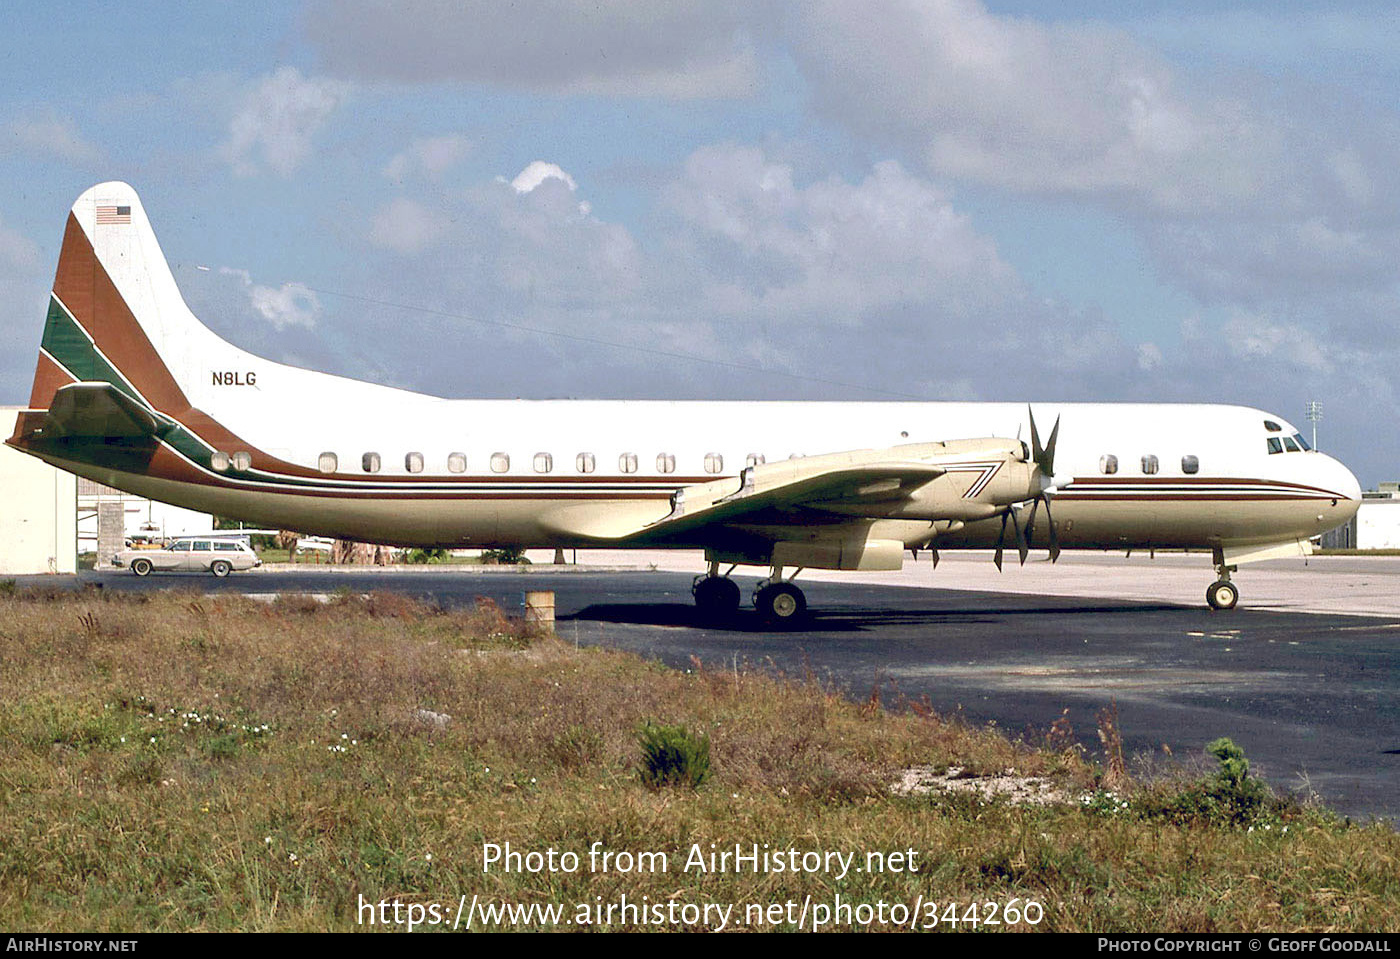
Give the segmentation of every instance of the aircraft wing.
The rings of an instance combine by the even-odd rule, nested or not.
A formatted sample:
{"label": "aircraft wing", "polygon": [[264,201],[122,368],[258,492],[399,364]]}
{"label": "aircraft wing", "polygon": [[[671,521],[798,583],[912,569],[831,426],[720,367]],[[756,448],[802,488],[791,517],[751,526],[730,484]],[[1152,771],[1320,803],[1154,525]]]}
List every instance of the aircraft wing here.
{"label": "aircraft wing", "polygon": [[892,460],[861,462],[861,453],[844,453],[747,468],[738,480],[732,478],[688,487],[674,494],[671,514],[639,531],[645,539],[664,540],[687,534],[701,527],[742,521],[764,511],[812,509],[859,515],[877,512],[944,474],[946,470],[934,464]]}
{"label": "aircraft wing", "polygon": [[171,424],[108,382],[81,382],[67,385],[55,391],[44,421],[44,433],[51,437],[81,437],[122,438],[158,437],[168,431]]}
{"label": "aircraft wing", "polygon": [[[800,457],[745,468],[740,475],[689,485],[672,494],[669,512],[644,503],[628,511],[599,511],[586,504],[562,507],[544,518],[545,526],[555,532],[588,537],[600,542],[623,542],[640,547],[705,541],[723,529],[805,527],[816,525],[846,526],[884,517],[924,520],[980,519],[995,515],[1003,505],[991,501],[1012,493],[988,484],[1005,473],[1028,469],[1026,447],[1018,440],[985,438],[911,444]],[[1017,501],[1029,494],[1014,494]]]}

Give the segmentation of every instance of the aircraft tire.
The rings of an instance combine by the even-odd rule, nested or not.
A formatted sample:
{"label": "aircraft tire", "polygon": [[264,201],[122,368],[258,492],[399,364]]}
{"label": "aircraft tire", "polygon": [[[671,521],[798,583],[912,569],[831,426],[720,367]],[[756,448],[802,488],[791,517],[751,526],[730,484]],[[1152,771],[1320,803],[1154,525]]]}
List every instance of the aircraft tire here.
{"label": "aircraft tire", "polygon": [[1206,597],[1209,606],[1214,610],[1226,610],[1233,609],[1238,602],[1239,594],[1233,583],[1223,580],[1213,583],[1207,590]]}
{"label": "aircraft tire", "polygon": [[225,578],[232,572],[232,566],[227,560],[215,560],[211,565],[210,570],[213,575],[218,578]]}
{"label": "aircraft tire", "polygon": [[698,610],[706,617],[717,618],[732,616],[737,610],[740,603],[741,595],[738,585],[726,577],[708,576],[699,581],[693,588],[693,593]]}
{"label": "aircraft tire", "polygon": [[807,607],[805,596],[801,590],[790,582],[770,583],[759,590],[755,598],[755,605],[760,617],[769,625],[777,626],[790,625],[799,621],[804,617]]}
{"label": "aircraft tire", "polygon": [[149,559],[139,558],[132,561],[130,567],[133,574],[139,577],[146,577],[152,572],[153,566]]}

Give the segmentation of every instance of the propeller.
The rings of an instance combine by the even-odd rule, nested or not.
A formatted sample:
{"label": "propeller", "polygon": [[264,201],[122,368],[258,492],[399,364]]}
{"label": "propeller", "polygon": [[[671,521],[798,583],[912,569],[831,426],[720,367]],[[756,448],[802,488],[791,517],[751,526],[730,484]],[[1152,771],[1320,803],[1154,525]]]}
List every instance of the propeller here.
{"label": "propeller", "polygon": [[[1025,564],[1032,539],[1039,508],[1044,504],[1048,526],[1049,554],[1052,563],[1057,561],[1061,553],[1056,527],[1051,512],[1050,499],[1056,488],[1054,462],[1060,420],[1057,416],[1046,444],[1042,446],[1032,409],[1028,406],[1031,440],[1031,454],[1039,475],[1039,490],[1026,501],[1011,504],[1003,511],[1001,531],[993,559],[999,571],[1002,570],[1008,520],[1012,528],[1021,565]],[[1023,527],[1018,520],[1017,511],[1025,506],[1028,501],[1030,505],[1030,512]]]}
{"label": "propeller", "polygon": [[1018,522],[1016,515],[1016,505],[1012,504],[1002,514],[1002,523],[1001,532],[994,557],[994,561],[999,571],[1002,570],[1004,548],[1006,537],[1007,521],[1010,520],[1021,565],[1025,564],[1029,549],[1029,525],[1023,529]]}
{"label": "propeller", "polygon": [[1032,439],[1032,456],[1041,476],[1041,490],[1032,498],[1031,511],[1026,525],[1028,542],[1031,537],[1039,507],[1043,502],[1048,526],[1049,554],[1052,563],[1057,561],[1061,552],[1058,541],[1057,530],[1051,511],[1050,499],[1057,486],[1054,463],[1060,418],[1057,414],[1047,443],[1042,448],[1032,409],[1028,403],[1028,414]]}

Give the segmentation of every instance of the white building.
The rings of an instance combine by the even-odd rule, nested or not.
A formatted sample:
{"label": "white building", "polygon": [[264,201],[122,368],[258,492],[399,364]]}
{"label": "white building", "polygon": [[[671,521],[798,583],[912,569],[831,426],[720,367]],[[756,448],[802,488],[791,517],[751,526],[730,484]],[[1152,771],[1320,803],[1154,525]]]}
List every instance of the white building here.
{"label": "white building", "polygon": [[1322,547],[1329,548],[1372,550],[1387,550],[1400,549],[1400,482],[1380,483],[1376,491],[1365,491],[1356,516],[1347,524],[1322,536]]}
{"label": "white building", "polygon": [[[213,530],[214,519],[210,515],[140,498],[51,467],[43,461],[0,444],[0,574],[75,573],[79,554],[98,552],[98,514],[104,507],[109,517],[121,516],[121,528],[107,531],[113,553],[125,539],[140,538],[158,539]],[[0,434],[11,436],[21,407],[0,407]]]}
{"label": "white building", "polygon": [[[0,574],[75,573],[77,568],[76,527],[76,477],[0,443]],[[6,439],[12,435],[20,408],[0,406],[0,431]]]}

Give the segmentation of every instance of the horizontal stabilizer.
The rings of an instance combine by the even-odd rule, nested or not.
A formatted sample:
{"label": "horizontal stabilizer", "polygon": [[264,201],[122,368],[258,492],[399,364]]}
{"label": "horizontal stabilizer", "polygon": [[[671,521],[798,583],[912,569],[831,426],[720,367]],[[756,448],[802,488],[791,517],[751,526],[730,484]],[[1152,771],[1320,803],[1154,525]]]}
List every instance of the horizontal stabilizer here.
{"label": "horizontal stabilizer", "polygon": [[80,382],[62,387],[54,393],[44,421],[43,431],[50,438],[74,437],[89,438],[123,438],[160,437],[174,425],[107,382]]}

